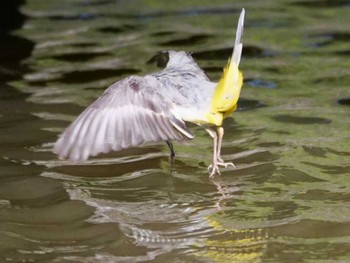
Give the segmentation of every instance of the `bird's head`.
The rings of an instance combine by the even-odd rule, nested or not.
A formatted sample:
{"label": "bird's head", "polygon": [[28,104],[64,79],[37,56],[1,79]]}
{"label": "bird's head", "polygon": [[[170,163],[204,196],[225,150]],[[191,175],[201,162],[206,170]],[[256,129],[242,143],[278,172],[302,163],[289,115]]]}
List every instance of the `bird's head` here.
{"label": "bird's head", "polygon": [[168,53],[169,59],[169,60],[166,66],[168,67],[177,66],[193,65],[193,63],[196,63],[191,55],[193,53],[189,52],[181,51],[175,51],[171,50],[169,51],[165,51]]}
{"label": "bird's head", "polygon": [[166,51],[161,51],[159,52],[153,57],[148,61],[151,63],[156,62],[158,67],[163,67],[161,68],[170,67],[181,67],[187,65],[192,65],[196,63],[191,55],[193,53],[189,52],[181,51],[168,50]]}

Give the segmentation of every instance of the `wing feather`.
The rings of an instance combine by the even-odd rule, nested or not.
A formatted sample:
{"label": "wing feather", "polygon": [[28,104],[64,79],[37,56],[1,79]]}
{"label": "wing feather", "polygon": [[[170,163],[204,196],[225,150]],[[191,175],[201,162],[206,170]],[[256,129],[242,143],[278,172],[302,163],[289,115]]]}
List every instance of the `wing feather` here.
{"label": "wing feather", "polygon": [[[85,160],[90,156],[94,156],[102,152],[106,153],[113,150],[116,151],[149,142],[192,139],[193,135],[187,128],[182,120],[175,117],[172,113],[172,105],[158,90],[164,88],[154,77],[150,76],[143,77],[131,76],[112,85],[73,122],[63,133],[54,146],[54,151],[61,158],[68,158],[72,160]],[[181,125],[181,129],[177,128]]]}

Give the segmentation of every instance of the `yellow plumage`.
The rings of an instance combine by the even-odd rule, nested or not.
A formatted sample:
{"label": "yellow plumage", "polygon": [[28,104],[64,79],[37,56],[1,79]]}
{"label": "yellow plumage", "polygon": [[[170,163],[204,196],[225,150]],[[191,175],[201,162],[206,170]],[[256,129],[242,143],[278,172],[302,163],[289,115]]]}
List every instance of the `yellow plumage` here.
{"label": "yellow plumage", "polygon": [[223,119],[231,115],[233,111],[237,108],[237,104],[243,82],[243,76],[241,71],[239,71],[238,66],[230,59],[227,65],[224,69],[223,74],[215,90],[214,95],[212,100],[211,111],[208,115],[208,120],[210,124],[213,124],[218,126],[222,125]]}

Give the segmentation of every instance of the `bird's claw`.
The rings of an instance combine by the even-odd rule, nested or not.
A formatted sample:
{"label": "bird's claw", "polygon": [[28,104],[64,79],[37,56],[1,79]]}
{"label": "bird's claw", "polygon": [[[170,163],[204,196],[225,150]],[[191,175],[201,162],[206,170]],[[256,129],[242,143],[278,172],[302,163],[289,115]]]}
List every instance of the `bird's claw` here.
{"label": "bird's claw", "polygon": [[234,167],[235,169],[235,165],[231,162],[224,162],[221,160],[213,164],[210,164],[208,167],[208,172],[210,173],[209,177],[211,178],[216,174],[222,175],[221,174],[219,168],[219,166],[224,166],[222,167],[226,168],[230,166]]}
{"label": "bird's claw", "polygon": [[208,172],[210,173],[209,177],[211,178],[216,174],[222,175],[221,174],[219,168],[220,167],[216,164],[212,164],[208,166]]}
{"label": "bird's claw", "polygon": [[231,167],[235,168],[235,165],[231,162],[219,162],[216,164],[222,166],[226,168],[230,166],[233,166]]}

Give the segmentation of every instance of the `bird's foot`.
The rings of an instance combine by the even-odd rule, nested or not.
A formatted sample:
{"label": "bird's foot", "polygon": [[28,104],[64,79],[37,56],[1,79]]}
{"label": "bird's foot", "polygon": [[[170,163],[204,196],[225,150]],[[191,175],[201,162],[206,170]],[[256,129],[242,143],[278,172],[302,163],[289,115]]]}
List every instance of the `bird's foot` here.
{"label": "bird's foot", "polygon": [[212,164],[208,166],[209,177],[212,178],[213,178],[215,174],[219,174],[219,175],[221,174],[219,169],[219,165],[216,163]]}
{"label": "bird's foot", "polygon": [[231,167],[235,168],[235,165],[231,162],[218,162],[217,165],[222,166],[226,168],[230,166],[233,166]]}
{"label": "bird's foot", "polygon": [[226,162],[220,157],[218,157],[217,160],[217,165],[218,165],[222,166],[226,168],[230,166],[233,166],[231,167],[235,168],[235,165],[231,162]]}
{"label": "bird's foot", "polygon": [[231,162],[225,162],[220,158],[218,161],[208,166],[208,172],[210,173],[209,177],[211,178],[216,174],[221,174],[219,168],[219,166],[223,166],[225,168],[232,166],[234,169],[235,167],[235,165]]}

